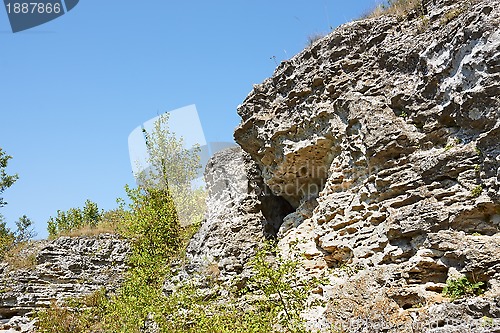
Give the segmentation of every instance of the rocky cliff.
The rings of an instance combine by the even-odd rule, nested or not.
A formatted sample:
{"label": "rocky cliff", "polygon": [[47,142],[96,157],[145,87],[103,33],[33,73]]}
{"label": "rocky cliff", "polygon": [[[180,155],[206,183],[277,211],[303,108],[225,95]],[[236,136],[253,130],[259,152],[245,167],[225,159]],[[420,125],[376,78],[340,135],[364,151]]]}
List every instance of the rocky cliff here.
{"label": "rocky cliff", "polygon": [[[257,165],[264,183],[274,196],[283,198],[296,210],[285,217],[278,234],[282,252],[299,251],[307,258],[303,274],[327,275],[331,282],[317,292],[326,305],[315,308],[309,319],[312,327],[325,328],[333,324],[352,332],[416,332],[415,327],[430,332],[477,332],[485,330],[483,320],[500,316],[500,96],[500,1],[476,1],[436,0],[426,1],[403,17],[385,16],[353,22],[342,26],[290,60],[282,62],[272,77],[257,85],[238,109],[242,122],[235,132],[236,141]],[[485,296],[451,302],[443,301],[441,294],[447,280],[462,276],[474,282],[483,282]],[[299,245],[293,250],[288,245],[299,240]],[[350,274],[339,273],[339,269],[347,267]]]}
{"label": "rocky cliff", "polygon": [[239,148],[230,148],[215,155],[206,166],[205,176],[208,192],[207,206],[208,210],[206,218],[200,229],[194,236],[187,249],[187,257],[192,266],[191,270],[199,271],[216,270],[210,274],[220,275],[221,280],[228,280],[242,273],[245,264],[254,255],[256,247],[267,238],[275,235],[285,216],[293,211],[291,205],[283,198],[270,194],[266,196],[263,192],[265,186],[256,163]]}
{"label": "rocky cliff", "polygon": [[[240,148],[232,148],[216,154],[207,165],[206,179],[209,192],[207,217],[187,248],[185,261],[178,264],[178,274],[164,284],[167,295],[180,284],[201,272],[211,275],[228,296],[230,287],[242,288],[250,271],[248,262],[266,238],[276,238],[283,257],[304,257],[296,273],[302,278],[321,277],[321,282],[309,296],[308,308],[302,315],[310,329],[326,332],[422,332],[443,333],[466,332],[500,332],[500,0],[425,0],[402,16],[385,15],[345,24],[291,59],[281,63],[272,77],[257,85],[237,110],[243,120],[234,133]],[[103,235],[96,238],[64,238],[36,243],[26,252],[33,257],[32,267],[16,269],[5,264],[0,265],[0,329],[12,331],[30,331],[30,323],[24,315],[57,300],[88,294],[102,287],[112,291],[121,281],[129,246],[115,236]],[[476,292],[454,300],[443,296],[442,291],[452,279],[473,284]]]}
{"label": "rocky cliff", "polygon": [[[89,294],[103,288],[109,291],[116,290],[122,280],[123,274],[126,268],[126,259],[129,252],[128,242],[112,235],[105,234],[93,237],[62,237],[55,240],[34,242],[28,247],[22,250],[17,259],[12,259],[10,265],[6,263],[0,264],[0,332],[32,332],[33,322],[27,315],[37,310],[48,307],[52,301],[61,302]],[[18,267],[20,259],[28,262],[22,267]]]}

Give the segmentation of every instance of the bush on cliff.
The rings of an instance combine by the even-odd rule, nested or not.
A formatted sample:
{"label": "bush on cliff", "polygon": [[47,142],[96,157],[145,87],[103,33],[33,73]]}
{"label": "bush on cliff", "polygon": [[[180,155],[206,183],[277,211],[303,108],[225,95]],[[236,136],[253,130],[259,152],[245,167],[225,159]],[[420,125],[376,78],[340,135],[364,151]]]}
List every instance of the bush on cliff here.
{"label": "bush on cliff", "polygon": [[103,211],[98,208],[97,204],[87,199],[83,208],[71,208],[67,211],[57,210],[57,217],[51,217],[48,222],[47,229],[50,237],[56,237],[62,235],[68,235],[81,229],[88,228],[96,228],[102,219]]}

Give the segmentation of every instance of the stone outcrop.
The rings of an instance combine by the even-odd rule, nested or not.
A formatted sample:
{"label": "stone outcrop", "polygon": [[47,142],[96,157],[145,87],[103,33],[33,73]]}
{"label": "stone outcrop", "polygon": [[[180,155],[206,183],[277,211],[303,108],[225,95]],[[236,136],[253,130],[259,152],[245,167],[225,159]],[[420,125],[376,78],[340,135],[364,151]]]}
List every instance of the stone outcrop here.
{"label": "stone outcrop", "polygon": [[115,290],[122,280],[122,274],[126,268],[126,259],[129,252],[128,242],[113,235],[104,234],[99,236],[89,237],[62,237],[55,240],[34,242],[18,255],[20,259],[32,261],[29,265],[23,268],[15,268],[5,263],[0,264],[0,332],[30,331],[32,324],[26,315],[38,310],[49,306],[52,301],[59,302],[72,298],[83,296],[103,288],[109,291]]}
{"label": "stone outcrop", "polygon": [[[196,271],[217,277],[219,291],[230,286],[244,286],[248,262],[265,238],[277,237],[282,256],[304,257],[298,273],[305,278],[320,277],[322,282],[309,296],[310,305],[303,315],[309,328],[327,332],[362,332],[409,333],[500,332],[500,0],[423,0],[422,5],[410,10],[404,17],[382,16],[345,24],[291,59],[281,63],[272,77],[257,85],[237,110],[243,121],[234,133],[240,148],[231,148],[217,153],[207,165],[208,214],[186,250],[187,261],[172,267],[177,274],[165,283],[165,293],[170,293],[184,280],[192,279]],[[35,242],[24,254],[33,258],[32,267],[16,269],[4,263],[0,269],[0,332],[30,331],[32,324],[26,315],[55,301],[86,295],[103,287],[111,291],[120,285],[129,249],[127,242],[114,236],[102,235],[97,237],[61,238],[56,240]],[[448,280],[463,277],[481,286],[483,294],[450,300],[442,295]],[[148,320],[147,327],[156,330],[154,319]]]}
{"label": "stone outcrop", "polygon": [[205,176],[208,193],[206,218],[199,230],[194,236],[187,249],[187,258],[192,266],[191,270],[204,271],[216,276],[222,280],[230,278],[242,273],[245,265],[254,254],[258,244],[262,243],[265,238],[275,234],[285,216],[294,210],[283,198],[274,196],[265,188],[259,170],[254,162],[238,147],[227,149],[216,154],[211,158],[206,167]]}
{"label": "stone outcrop", "polygon": [[[484,327],[480,321],[499,316],[500,269],[500,1],[482,0],[427,0],[403,18],[383,16],[345,24],[292,59],[282,62],[272,77],[257,85],[238,109],[242,122],[235,132],[235,139],[261,170],[264,183],[275,195],[285,198],[296,210],[285,218],[279,234],[282,251],[292,251],[288,245],[296,240],[301,240],[295,248],[306,256],[305,274],[329,275],[332,284],[325,287],[321,294],[327,306],[317,308],[320,315],[313,327],[325,327],[333,322],[344,326],[357,319],[387,324],[384,329],[367,329],[371,332],[412,332],[412,325],[423,327],[438,323],[427,332],[459,332],[467,323],[469,332],[480,332]],[[471,300],[451,302],[442,299],[440,294],[448,279],[464,275],[471,281],[484,283],[486,295]],[[355,274],[338,278],[331,272],[348,266]],[[347,332],[362,332],[362,326],[351,328]]]}

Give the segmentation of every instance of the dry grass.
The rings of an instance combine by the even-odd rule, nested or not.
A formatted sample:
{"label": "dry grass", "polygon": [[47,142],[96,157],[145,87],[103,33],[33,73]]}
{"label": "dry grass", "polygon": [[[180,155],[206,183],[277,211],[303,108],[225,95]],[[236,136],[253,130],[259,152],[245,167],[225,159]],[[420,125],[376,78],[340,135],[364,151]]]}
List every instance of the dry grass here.
{"label": "dry grass", "polygon": [[108,233],[115,234],[119,233],[119,229],[118,225],[111,223],[99,223],[96,227],[89,226],[85,226],[81,228],[67,232],[60,233],[58,236],[78,237],[87,236],[96,236],[102,234]]}
{"label": "dry grass", "polygon": [[220,274],[220,271],[217,263],[211,263],[213,264],[209,264],[206,268],[206,274],[212,277],[213,278],[218,278]]}
{"label": "dry grass", "polygon": [[401,18],[408,16],[410,12],[417,10],[421,10],[422,5],[421,0],[393,0],[388,2],[388,4],[383,4],[379,5],[370,13],[364,16],[367,18],[371,18],[378,17],[384,15],[392,15]]}
{"label": "dry grass", "polygon": [[28,269],[32,268],[36,265],[36,261],[37,247],[33,246],[34,242],[24,242],[17,244],[7,251],[4,256],[3,262],[7,263],[10,269],[16,270],[21,269]]}
{"label": "dry grass", "polygon": [[312,46],[315,42],[325,37],[326,35],[322,33],[316,33],[309,35],[307,39],[307,45],[308,47]]}
{"label": "dry grass", "polygon": [[456,8],[449,11],[444,14],[440,21],[441,25],[445,25],[447,24],[456,18],[467,10],[467,8],[466,7],[462,7],[460,8]]}
{"label": "dry grass", "polygon": [[72,237],[95,236],[108,233],[115,234],[120,234],[124,227],[125,215],[127,213],[119,209],[109,211],[105,212],[102,216],[102,220],[95,226],[91,226],[87,225],[80,228],[76,229],[66,232],[59,233],[56,237],[65,236]]}

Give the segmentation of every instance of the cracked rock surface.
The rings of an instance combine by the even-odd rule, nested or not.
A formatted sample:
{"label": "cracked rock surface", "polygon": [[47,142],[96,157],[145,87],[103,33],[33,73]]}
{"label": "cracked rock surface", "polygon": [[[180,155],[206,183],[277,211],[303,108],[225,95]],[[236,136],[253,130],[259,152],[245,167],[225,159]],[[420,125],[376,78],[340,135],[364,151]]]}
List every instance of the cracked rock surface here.
{"label": "cracked rock surface", "polygon": [[[287,245],[301,239],[298,248],[307,258],[304,274],[330,274],[342,267],[356,267],[356,274],[339,279],[332,274],[332,285],[326,286],[322,298],[328,305],[317,309],[322,315],[313,326],[320,328],[325,322],[341,324],[351,332],[412,332],[412,322],[427,332],[483,332],[482,320],[498,320],[500,287],[500,89],[500,1],[484,0],[466,1],[437,0],[423,2],[423,8],[411,11],[405,18],[385,16],[345,24],[291,59],[281,63],[272,77],[257,85],[237,110],[243,120],[235,132],[235,139],[261,169],[264,182],[275,195],[284,197],[297,211],[286,217],[279,234],[282,251],[294,251]],[[466,276],[470,281],[484,282],[485,295],[471,300],[449,303],[440,294],[448,278]],[[393,324],[383,328],[345,326],[356,319]],[[496,321],[491,332],[500,330]],[[437,327],[426,330],[435,320]],[[352,290],[354,295],[346,296],[347,290]]]}
{"label": "cracked rock surface", "polygon": [[0,332],[30,332],[34,325],[27,316],[34,311],[49,306],[52,301],[59,302],[67,299],[87,295],[102,288],[112,291],[117,289],[122,279],[122,274],[126,268],[126,261],[129,250],[128,242],[110,234],[103,234],[92,237],[61,237],[54,240],[33,242],[27,249],[23,250],[22,257],[32,259],[32,266],[23,268],[14,268],[5,263],[0,265]]}

